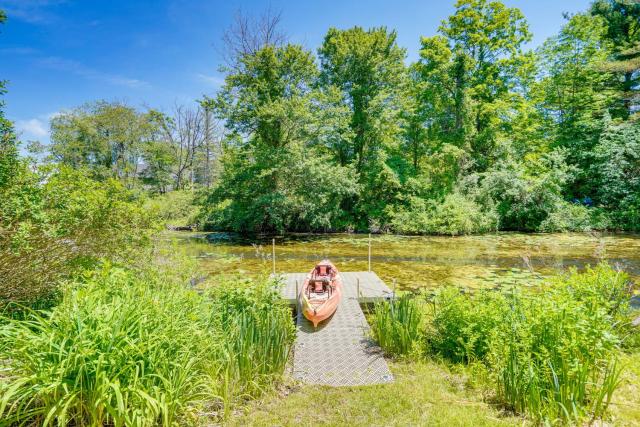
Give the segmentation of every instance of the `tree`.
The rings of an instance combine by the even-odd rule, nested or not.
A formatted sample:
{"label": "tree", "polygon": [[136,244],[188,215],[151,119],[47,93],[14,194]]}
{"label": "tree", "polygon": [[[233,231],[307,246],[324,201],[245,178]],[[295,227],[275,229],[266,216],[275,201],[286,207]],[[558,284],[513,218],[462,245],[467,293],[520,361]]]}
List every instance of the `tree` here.
{"label": "tree", "polygon": [[540,92],[540,106],[544,115],[556,126],[551,127],[554,131],[550,136],[552,145],[569,149],[567,161],[579,168],[580,173],[571,191],[572,197],[581,197],[591,194],[593,183],[588,174],[589,166],[593,160],[592,155],[593,148],[597,142],[601,127],[602,119],[613,102],[613,93],[608,87],[613,75],[600,71],[601,64],[608,58],[609,46],[603,37],[606,30],[603,19],[583,14],[571,16],[558,35],[547,40],[539,50],[541,76],[536,90]]}
{"label": "tree", "polygon": [[217,177],[219,159],[222,154],[222,143],[225,137],[225,129],[221,120],[217,119],[213,116],[213,105],[205,100],[200,100],[199,104],[203,111],[204,119],[204,134],[203,143],[200,150],[197,154],[196,158],[197,170],[196,168],[197,181],[209,189]]}
{"label": "tree", "polygon": [[460,147],[467,146],[478,170],[485,170],[494,160],[494,151],[513,105],[524,95],[519,88],[522,77],[521,68],[532,60],[522,52],[522,45],[531,38],[526,21],[519,9],[507,7],[499,1],[475,0],[459,0],[456,4],[456,12],[438,28],[441,35],[422,39],[421,59],[417,67],[425,85],[422,99],[423,107],[432,117],[429,130],[443,141],[455,144]]}
{"label": "tree", "polygon": [[317,72],[311,53],[296,45],[288,45],[279,48],[268,45],[252,55],[243,56],[241,60],[241,68],[228,74],[224,86],[218,94],[214,102],[216,116],[226,121],[226,125],[229,130],[241,136],[245,142],[274,148],[283,147],[295,140],[300,140],[305,134],[305,123],[310,107],[310,90]]}
{"label": "tree", "polygon": [[253,232],[295,230],[329,230],[341,214],[340,205],[343,197],[352,194],[356,188],[351,169],[332,165],[329,159],[309,144],[310,129],[315,128],[312,110],[312,88],[318,73],[311,53],[296,45],[289,45],[279,47],[268,45],[253,54],[243,55],[237,68],[228,71],[224,86],[215,99],[207,98],[203,101],[211,108],[218,119],[223,120],[230,133],[221,160],[222,171],[205,204],[204,221],[210,228],[222,227],[244,232]]}
{"label": "tree", "polygon": [[155,148],[153,154],[158,154],[168,159],[172,158],[173,173],[175,177],[174,189],[183,189],[188,184],[193,187],[195,180],[195,163],[197,154],[204,144],[206,136],[205,119],[204,111],[200,108],[191,109],[176,105],[172,117],[160,113],[154,116],[160,127],[160,137],[165,143],[167,147]]}
{"label": "tree", "polygon": [[405,50],[396,45],[396,31],[389,31],[385,28],[377,28],[365,30],[359,26],[346,30],[330,29],[325,37],[319,52],[321,64],[320,84],[326,90],[333,90],[340,94],[341,102],[350,109],[350,132],[340,136],[341,142],[336,148],[336,157],[343,166],[354,161],[357,173],[362,173],[365,165],[374,155],[386,145],[398,143],[400,133],[397,121],[401,103],[400,96],[400,87],[405,74],[404,65]]}
{"label": "tree", "polygon": [[[12,179],[16,176],[17,169],[19,166],[17,141],[12,122],[6,119],[4,115],[4,100],[0,98],[0,190],[7,187]],[[0,97],[6,93],[6,82],[0,79]],[[6,13],[0,8],[0,25],[6,21]]]}
{"label": "tree", "polygon": [[281,47],[285,45],[288,38],[286,34],[279,29],[281,18],[281,13],[273,11],[270,7],[257,18],[242,13],[241,11],[237,11],[232,25],[224,31],[222,38],[223,46],[222,56],[228,68],[235,69],[242,66],[241,62],[244,57],[254,55],[265,46]]}
{"label": "tree", "polygon": [[615,73],[617,77],[612,86],[618,93],[618,104],[612,109],[613,117],[619,116],[625,118],[637,114],[640,109],[640,2],[632,0],[597,0],[592,5],[590,11],[592,15],[602,17],[606,25],[606,31],[605,38],[613,45],[610,57],[603,67],[603,71]]}
{"label": "tree", "polygon": [[74,168],[88,167],[97,179],[117,178],[130,187],[134,185],[140,169],[143,145],[155,134],[155,124],[150,114],[139,112],[123,103],[98,101],[54,117],[51,122],[51,144],[50,149],[52,160],[68,165]]}
{"label": "tree", "polygon": [[606,207],[614,215],[616,227],[635,231],[640,230],[640,123],[628,122],[617,124],[605,117],[604,129],[594,150],[595,161],[590,170],[597,182],[597,201]]}

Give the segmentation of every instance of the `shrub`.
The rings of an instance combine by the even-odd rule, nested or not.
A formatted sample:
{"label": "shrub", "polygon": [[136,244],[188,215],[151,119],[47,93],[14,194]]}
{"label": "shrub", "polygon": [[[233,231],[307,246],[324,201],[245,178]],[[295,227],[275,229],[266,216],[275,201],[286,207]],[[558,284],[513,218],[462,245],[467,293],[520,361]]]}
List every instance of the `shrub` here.
{"label": "shrub", "polygon": [[618,361],[619,348],[623,338],[630,334],[628,301],[632,292],[627,275],[603,264],[580,273],[574,270],[569,275],[553,279],[541,293],[524,295],[514,290],[497,293],[480,292],[474,295],[463,294],[455,288],[443,289],[435,296],[433,317],[427,336],[428,350],[454,362],[483,362],[493,373],[493,380],[498,398],[515,411],[529,414],[541,422],[575,422],[587,417],[594,419],[603,416],[619,383],[620,369]]}
{"label": "shrub", "polygon": [[527,163],[519,163],[512,159],[501,161],[485,172],[468,176],[460,185],[462,190],[482,206],[494,206],[500,221],[500,229],[507,230],[534,231],[538,230],[541,224],[557,207],[562,201],[562,190],[567,183],[571,181],[573,169],[567,165],[564,159],[566,153],[559,151],[555,151],[546,154],[540,158]]}
{"label": "shrub", "polygon": [[590,209],[584,206],[570,203],[563,201],[558,203],[555,209],[549,213],[545,220],[542,221],[539,227],[539,231],[546,232],[566,232],[571,231],[584,232],[592,230],[592,222]]}
{"label": "shrub", "polygon": [[222,174],[217,183],[203,200],[198,220],[206,230],[231,230],[244,233],[298,231],[326,231],[334,229],[345,215],[342,204],[347,201],[353,201],[359,187],[353,167],[335,165],[328,167],[329,158],[319,151],[302,147],[298,143],[277,147],[259,146],[249,149],[229,148],[221,160]]}
{"label": "shrub", "polygon": [[[276,304],[267,309],[274,299],[260,300],[256,297],[266,295],[271,283],[241,284],[242,289],[259,289],[246,299],[246,306],[264,304],[260,316],[241,310],[239,305],[228,305],[231,282],[218,294],[220,300],[210,299],[150,272],[136,273],[116,268],[105,268],[90,275],[84,283],[75,283],[65,288],[61,303],[50,312],[32,313],[28,320],[2,319],[0,326],[0,356],[6,376],[0,384],[0,419],[8,423],[42,425],[174,425],[188,423],[190,415],[205,405],[214,411],[226,410],[235,398],[255,393],[257,386],[264,387],[281,375],[292,338],[292,326],[286,307]],[[247,357],[258,368],[246,368],[242,361]]]}
{"label": "shrub", "polygon": [[398,356],[407,355],[419,349],[423,335],[422,328],[423,313],[417,299],[411,295],[404,295],[388,302],[383,302],[376,305],[371,320],[371,329],[373,337],[387,354]]}
{"label": "shrub", "polygon": [[195,199],[193,191],[187,190],[176,190],[160,195],[154,197],[148,200],[145,205],[146,208],[156,213],[159,218],[167,225],[185,226],[194,224],[199,211],[198,207],[195,203]]}
{"label": "shrub", "polygon": [[440,289],[435,296],[433,303],[433,314],[429,332],[427,336],[427,344],[430,351],[454,362],[470,362],[480,360],[484,360],[490,349],[489,341],[492,333],[503,319],[506,307],[503,294],[486,291],[474,296],[465,295],[457,288],[451,287]]}
{"label": "shrub", "polygon": [[4,285],[0,288],[0,310],[12,302],[28,304],[49,299],[55,291],[58,282],[93,264],[99,259],[126,260],[147,246],[154,226],[154,220],[119,182],[112,180],[101,182],[93,181],[83,172],[64,167],[56,168],[43,168],[34,174],[23,162],[17,170],[9,186],[0,189],[0,276]]}
{"label": "shrub", "polygon": [[514,410],[531,414],[534,418],[548,422],[562,421],[567,422],[579,421],[586,416],[595,420],[603,415],[619,382],[620,368],[617,360],[618,338],[612,329],[613,321],[604,308],[590,309],[579,301],[564,297],[559,293],[551,292],[540,298],[513,297],[510,302],[510,311],[492,338],[489,364],[494,371],[498,397]]}
{"label": "shrub", "polygon": [[453,193],[446,196],[440,204],[414,197],[410,199],[409,207],[392,215],[391,225],[394,231],[404,234],[436,234],[459,235],[479,233],[497,230],[497,216],[490,210],[483,210],[473,201],[458,193]]}

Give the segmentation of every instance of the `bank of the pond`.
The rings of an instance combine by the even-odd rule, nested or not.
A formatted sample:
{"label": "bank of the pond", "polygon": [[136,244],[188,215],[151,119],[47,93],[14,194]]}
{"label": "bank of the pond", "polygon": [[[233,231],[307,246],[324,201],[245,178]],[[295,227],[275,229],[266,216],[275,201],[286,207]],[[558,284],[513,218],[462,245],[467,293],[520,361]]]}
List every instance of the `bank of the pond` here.
{"label": "bank of the pond", "polygon": [[[456,237],[376,235],[372,236],[372,269],[387,283],[397,280],[399,289],[434,288],[444,285],[453,285],[469,288],[487,288],[509,285],[535,285],[543,279],[573,266],[582,267],[588,264],[594,265],[604,258],[613,265],[618,265],[636,279],[640,276],[640,234],[570,233],[552,234],[498,233],[485,235]],[[272,268],[271,238],[244,238],[225,233],[166,232],[166,238],[175,242],[189,254],[198,258],[200,266],[211,275],[224,274],[239,274],[257,276],[270,273]],[[368,236],[361,234],[291,234],[276,237],[276,267],[278,272],[307,271],[319,258],[329,258],[343,271],[360,271],[368,269]]]}
{"label": "bank of the pond", "polygon": [[[226,424],[230,426],[306,426],[315,425],[338,426],[405,426],[409,425],[450,426],[522,426],[533,425],[532,421],[506,412],[491,402],[491,396],[485,394],[471,379],[471,372],[454,372],[447,365],[431,360],[421,362],[395,361],[389,362],[395,378],[394,384],[366,387],[322,388],[291,384],[250,403],[237,412]],[[622,384],[611,405],[609,425],[625,427],[636,427],[640,421],[640,353],[623,356],[623,363],[630,368],[623,373]]]}

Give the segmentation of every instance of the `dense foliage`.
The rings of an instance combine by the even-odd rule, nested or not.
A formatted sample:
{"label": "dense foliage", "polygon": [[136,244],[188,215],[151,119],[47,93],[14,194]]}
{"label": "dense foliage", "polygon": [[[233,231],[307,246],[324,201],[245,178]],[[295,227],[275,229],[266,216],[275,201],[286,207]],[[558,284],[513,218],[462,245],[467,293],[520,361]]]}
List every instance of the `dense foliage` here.
{"label": "dense foliage", "polygon": [[0,310],[10,302],[31,304],[38,300],[47,300],[53,295],[60,280],[67,278],[102,259],[125,261],[148,245],[154,226],[154,219],[117,180],[98,182],[92,179],[83,170],[74,170],[67,167],[41,167],[34,172],[25,160],[15,160],[4,180],[8,185],[0,187],[0,276],[2,280],[0,291]]}
{"label": "dense foliage", "polygon": [[595,0],[586,12],[566,16],[566,24],[534,51],[525,49],[533,37],[521,10],[490,0],[457,0],[454,13],[442,22],[435,36],[420,38],[419,60],[407,65],[406,50],[398,45],[396,31],[385,28],[329,28],[316,53],[286,41],[275,21],[263,28],[251,28],[250,19],[224,39],[228,46],[225,83],[218,92],[199,101],[194,109],[178,106],[169,114],[151,109],[141,111],[120,102],[97,101],[60,114],[51,120],[51,143],[45,160],[88,169],[95,180],[117,179],[128,189],[162,194],[175,190],[200,190],[197,198],[202,208],[196,220],[202,228],[250,233],[261,232],[350,230],[415,234],[464,234],[506,230],[538,231],[637,230],[640,222],[637,197],[638,159],[635,155],[640,123],[640,4],[629,0]]}
{"label": "dense foliage", "polygon": [[417,233],[465,234],[495,230],[562,231],[600,228],[637,229],[636,172],[638,164],[632,149],[638,141],[638,60],[640,5],[622,0],[596,1],[588,11],[567,17],[566,25],[535,52],[522,48],[531,37],[524,15],[517,9],[489,0],[459,0],[454,14],[444,21],[437,36],[421,38],[420,60],[407,66],[403,49],[396,44],[396,33],[385,28],[330,29],[318,50],[317,60],[300,46],[267,43],[249,52],[238,52],[237,66],[229,68],[225,84],[218,96],[207,101],[216,117],[224,120],[229,133],[220,165],[222,173],[204,202],[202,220],[204,227],[249,232],[295,230],[363,230]]}
{"label": "dense foliage", "polygon": [[205,297],[191,290],[162,270],[135,272],[112,267],[106,267],[65,288],[60,304],[48,312],[34,312],[25,320],[2,318],[0,322],[0,363],[4,378],[0,385],[0,424],[149,426],[193,424],[203,414],[222,415],[236,399],[257,394],[283,373],[293,336],[293,326],[288,308],[282,304],[271,283],[230,282],[216,289],[214,298]]}
{"label": "dense foliage", "polygon": [[483,368],[490,387],[505,406],[517,412],[529,414],[539,421],[549,423],[591,421],[604,416],[614,391],[618,388],[621,369],[619,358],[622,346],[637,343],[637,333],[630,326],[631,314],[628,303],[632,290],[628,276],[602,263],[581,273],[574,271],[566,276],[560,276],[550,281],[539,294],[522,293],[513,289],[500,292],[461,293],[457,288],[442,288],[428,304],[419,298],[406,297],[377,307],[372,318],[373,335],[387,352],[394,355],[417,355],[416,348],[421,349],[422,354],[437,356],[454,363],[474,364]]}

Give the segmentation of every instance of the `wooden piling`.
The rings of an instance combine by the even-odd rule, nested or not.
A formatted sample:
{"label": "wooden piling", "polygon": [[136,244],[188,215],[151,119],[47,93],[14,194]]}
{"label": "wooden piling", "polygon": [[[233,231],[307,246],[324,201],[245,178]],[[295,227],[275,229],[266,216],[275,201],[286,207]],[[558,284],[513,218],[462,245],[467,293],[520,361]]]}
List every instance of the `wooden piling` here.
{"label": "wooden piling", "polygon": [[371,233],[369,233],[368,238],[368,272],[371,272]]}

